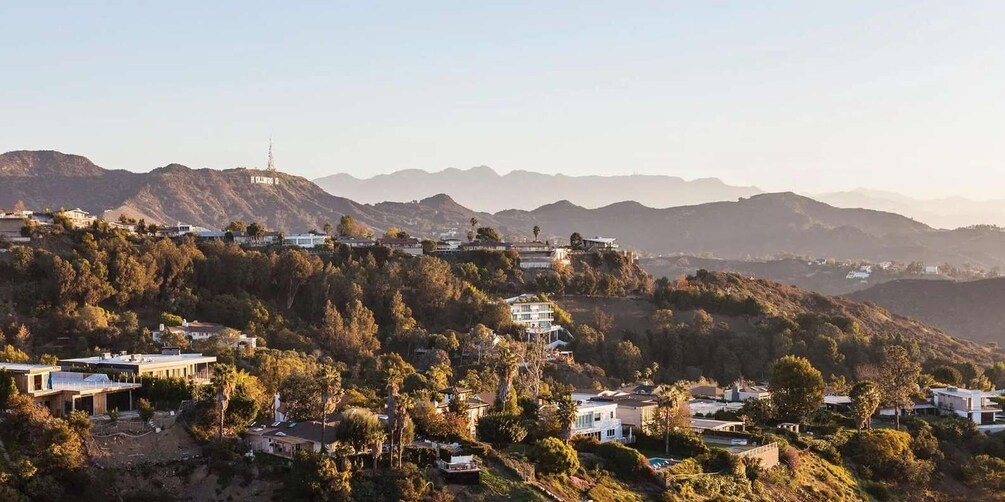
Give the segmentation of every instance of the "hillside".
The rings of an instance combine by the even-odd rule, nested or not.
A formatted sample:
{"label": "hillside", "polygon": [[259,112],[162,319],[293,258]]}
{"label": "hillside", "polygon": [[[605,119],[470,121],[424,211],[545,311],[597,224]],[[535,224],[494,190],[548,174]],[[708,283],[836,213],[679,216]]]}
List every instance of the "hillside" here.
{"label": "hillside", "polygon": [[531,211],[510,210],[496,213],[496,218],[516,228],[539,224],[549,234],[568,235],[576,230],[584,235],[616,236],[623,244],[655,254],[677,254],[708,255],[728,259],[753,259],[792,255],[883,261],[972,263],[987,267],[1005,265],[1005,233],[992,228],[937,230],[900,215],[869,210],[836,208],[792,193],[760,194],[734,202],[719,202],[690,206],[656,209],[633,202],[624,202],[590,210],[563,200]]}
{"label": "hillside", "polygon": [[[341,215],[348,214],[378,229],[401,223],[392,215],[385,215],[349,200],[328,194],[306,179],[282,173],[270,173],[242,168],[225,170],[199,169],[173,164],[145,173],[103,169],[83,157],[48,151],[42,152],[17,151],[0,154],[0,207],[10,207],[20,200],[33,209],[78,207],[98,215],[111,210],[113,215],[126,214],[166,224],[181,222],[212,228],[221,228],[232,220],[260,221],[272,228],[289,231],[302,231],[322,227],[325,221],[337,222]],[[250,179],[252,175],[271,176],[280,179],[279,185],[252,184]]]}
{"label": "hillside", "polygon": [[[1002,356],[998,349],[954,337],[940,329],[917,320],[888,312],[882,308],[837,297],[830,297],[768,280],[748,278],[732,273],[702,271],[677,281],[657,281],[654,298],[660,307],[672,309],[677,320],[689,319],[700,309],[712,315],[707,328],[699,328],[692,319],[692,328],[678,329],[672,335],[680,339],[659,338],[648,341],[655,359],[664,368],[674,372],[676,364],[686,375],[688,366],[697,367],[721,381],[732,381],[738,374],[762,379],[767,363],[789,352],[806,357],[825,373],[853,375],[858,366],[876,363],[884,345],[897,344],[916,347],[916,357],[921,361],[940,358],[986,366]],[[675,345],[687,348],[681,355],[673,355]]]}
{"label": "hillside", "polygon": [[1000,305],[1005,296],[1005,279],[997,278],[966,282],[958,282],[946,280],[900,280],[878,285],[848,296],[856,301],[870,302],[901,315],[917,319],[959,337],[985,342],[995,342],[1005,346],[1005,314]]}
{"label": "hillside", "polygon": [[554,175],[518,170],[501,175],[489,167],[481,166],[464,170],[452,168],[434,172],[412,169],[361,179],[345,174],[337,174],[316,179],[316,183],[330,193],[368,203],[388,201],[412,201],[443,193],[448,195],[463,205],[480,211],[493,212],[509,209],[532,209],[563,198],[585,207],[599,207],[630,199],[652,207],[668,207],[735,199],[761,193],[756,187],[731,186],[713,178],[687,181],[678,177],[641,175],[605,176],[580,176]]}

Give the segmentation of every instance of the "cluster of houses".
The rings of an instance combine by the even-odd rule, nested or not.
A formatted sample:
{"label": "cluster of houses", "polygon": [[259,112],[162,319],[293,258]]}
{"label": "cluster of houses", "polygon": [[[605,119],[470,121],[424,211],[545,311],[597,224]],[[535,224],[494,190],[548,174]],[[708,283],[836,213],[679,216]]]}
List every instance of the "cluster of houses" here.
{"label": "cluster of houses", "polygon": [[55,417],[63,417],[74,411],[81,410],[92,416],[105,415],[111,410],[130,411],[135,409],[134,391],[142,386],[139,380],[143,377],[168,377],[183,378],[197,384],[210,383],[210,366],[216,362],[216,357],[199,354],[184,354],[176,349],[165,349],[160,353],[152,354],[106,353],[91,357],[60,359],[58,365],[15,363],[0,362],[0,371],[4,371],[12,377],[19,392],[29,396],[38,404],[47,408]]}

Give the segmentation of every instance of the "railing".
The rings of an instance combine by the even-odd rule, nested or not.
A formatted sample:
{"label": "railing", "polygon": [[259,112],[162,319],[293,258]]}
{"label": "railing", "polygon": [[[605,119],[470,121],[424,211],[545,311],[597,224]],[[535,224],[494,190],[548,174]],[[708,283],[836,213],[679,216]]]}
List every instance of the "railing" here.
{"label": "railing", "polygon": [[128,389],[141,387],[142,385],[138,383],[132,383],[108,381],[102,381],[94,382],[82,380],[76,381],[61,381],[53,380],[52,390],[79,390],[102,389]]}
{"label": "railing", "polygon": [[441,460],[437,460],[436,463],[439,469],[449,472],[471,472],[480,470],[479,465],[475,462],[455,463],[451,463]]}

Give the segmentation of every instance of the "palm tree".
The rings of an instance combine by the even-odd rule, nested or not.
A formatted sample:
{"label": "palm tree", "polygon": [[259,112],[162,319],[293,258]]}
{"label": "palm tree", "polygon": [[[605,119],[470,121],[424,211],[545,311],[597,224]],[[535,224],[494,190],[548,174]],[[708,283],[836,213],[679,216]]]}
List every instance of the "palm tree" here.
{"label": "palm tree", "polygon": [[673,425],[674,419],[680,419],[681,415],[680,411],[686,404],[689,392],[686,386],[682,381],[671,385],[661,385],[656,389],[657,401],[656,399],[658,418],[661,422],[660,427],[663,431],[665,439],[665,452],[669,454],[669,438],[671,429],[677,429]]}
{"label": "palm tree", "polygon": [[568,394],[564,394],[557,399],[556,416],[561,427],[561,438],[567,442],[571,439],[573,427],[578,411],[578,403]]}
{"label": "palm tree", "polygon": [[497,361],[497,366],[500,372],[500,383],[498,388],[496,405],[501,411],[509,413],[514,411],[512,408],[516,401],[515,396],[512,396],[513,390],[513,380],[515,376],[520,362],[519,357],[514,348],[504,342],[499,345],[500,350]]}
{"label": "palm tree", "polygon": [[217,391],[217,399],[219,411],[218,436],[218,441],[222,441],[224,425],[225,413],[229,403],[230,397],[236,387],[238,376],[236,369],[232,365],[216,364],[213,368],[213,372],[212,383]]}
{"label": "palm tree", "polygon": [[537,241],[541,230],[540,226],[536,225],[535,224],[532,230],[534,236],[534,240]]}
{"label": "palm tree", "polygon": [[331,222],[326,221],[323,226],[323,230],[326,235],[330,236],[332,235],[333,227],[331,223]]}
{"label": "palm tree", "polygon": [[326,433],[327,415],[334,411],[334,404],[341,395],[342,391],[339,372],[335,367],[329,364],[325,364],[318,370],[318,380],[321,386],[321,415],[320,419],[322,428],[321,433],[322,452],[328,453],[328,447],[326,441]]}

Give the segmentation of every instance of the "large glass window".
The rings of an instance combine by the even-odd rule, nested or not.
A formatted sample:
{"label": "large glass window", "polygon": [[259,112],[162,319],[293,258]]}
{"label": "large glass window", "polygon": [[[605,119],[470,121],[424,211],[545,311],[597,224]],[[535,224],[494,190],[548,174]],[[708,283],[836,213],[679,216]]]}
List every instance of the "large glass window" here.
{"label": "large glass window", "polygon": [[582,415],[577,416],[576,424],[576,428],[587,428],[592,426],[593,422],[593,413],[587,413]]}

